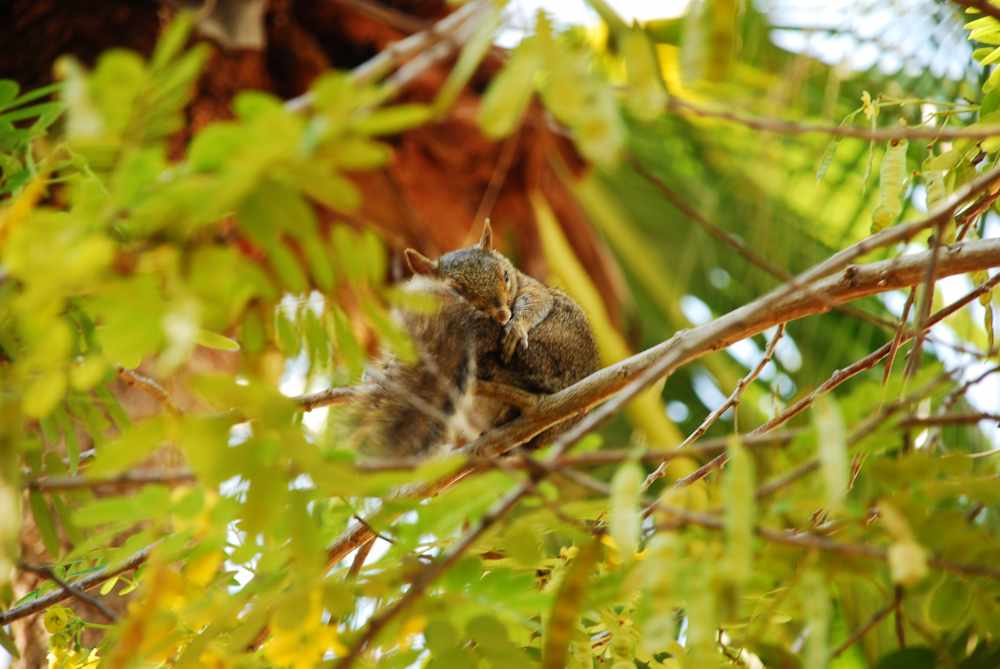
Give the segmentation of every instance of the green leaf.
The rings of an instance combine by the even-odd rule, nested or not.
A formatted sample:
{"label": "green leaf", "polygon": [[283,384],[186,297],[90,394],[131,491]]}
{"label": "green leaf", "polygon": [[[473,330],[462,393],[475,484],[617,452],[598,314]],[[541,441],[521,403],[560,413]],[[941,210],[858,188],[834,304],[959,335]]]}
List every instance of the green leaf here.
{"label": "green leaf", "polygon": [[646,598],[646,616],[641,628],[642,634],[642,647],[647,653],[652,654],[663,650],[669,642],[676,638],[675,603],[679,595],[674,582],[675,570],[662,568],[667,564],[680,564],[680,540],[674,533],[659,532],[650,539],[646,548],[646,555],[641,567],[644,578],[643,583],[643,593]]}
{"label": "green leaf", "polygon": [[5,628],[0,628],[0,645],[13,659],[20,659],[20,655],[16,644]]}
{"label": "green leaf", "polygon": [[196,338],[196,342],[201,346],[212,349],[226,351],[238,351],[240,347],[237,341],[217,333],[203,329],[199,329]]}
{"label": "green leaf", "polygon": [[248,90],[242,91],[235,97],[233,105],[236,114],[241,120],[251,121],[274,116],[283,116],[288,113],[281,100],[274,95],[263,91]]}
{"label": "green leaf", "polygon": [[473,75],[484,57],[493,44],[496,31],[499,27],[502,19],[502,8],[499,4],[495,4],[490,7],[489,14],[482,18],[476,31],[463,47],[459,56],[448,77],[440,88],[432,106],[434,113],[439,116],[445,113],[452,105],[462,90]]}
{"label": "green leaf", "polygon": [[293,184],[298,187],[311,198],[330,209],[346,213],[356,212],[361,203],[361,192],[352,181],[334,171],[327,165],[314,162],[304,162],[287,168]]}
{"label": "green leaf", "polygon": [[217,122],[206,126],[199,131],[190,144],[187,155],[190,168],[197,172],[210,172],[219,170],[231,162],[234,156],[240,155],[251,138],[246,128],[232,122]]}
{"label": "green leaf", "polygon": [[871,232],[878,232],[893,223],[902,211],[903,204],[902,200],[906,181],[906,156],[908,144],[907,140],[903,139],[889,144],[883,157],[880,169],[880,179],[879,204],[873,212]]}
{"label": "green leaf", "polygon": [[639,501],[643,476],[641,467],[635,462],[629,461],[620,466],[612,480],[608,515],[609,533],[618,548],[623,561],[630,563],[638,549],[640,525]]}
{"label": "green leaf", "polygon": [[847,439],[845,426],[838,406],[827,397],[821,397],[815,402],[813,412],[818,438],[818,443],[820,467],[826,490],[826,504],[831,511],[838,511],[847,492],[849,478],[849,464],[847,452]]}
{"label": "green leaf", "polygon": [[151,59],[151,66],[155,69],[163,69],[174,60],[181,51],[187,41],[194,24],[194,13],[187,11],[181,11],[176,14],[173,20],[161,34]]}
{"label": "green leaf", "polygon": [[27,387],[22,402],[22,409],[27,416],[35,418],[42,418],[49,414],[57,405],[63,397],[67,388],[67,379],[65,373],[61,368],[40,373]]}
{"label": "green leaf", "polygon": [[15,81],[8,79],[0,79],[0,110],[4,109],[6,106],[16,98],[20,89],[19,84]]}
{"label": "green leaf", "polygon": [[536,43],[532,38],[528,38],[515,48],[501,72],[495,76],[483,97],[478,115],[478,121],[481,128],[488,137],[497,139],[508,136],[518,127],[534,93],[536,76],[541,62]]}
{"label": "green leaf", "polygon": [[324,156],[332,167],[345,170],[368,170],[385,165],[392,158],[392,148],[385,143],[362,137],[339,137],[330,151],[324,152]]}
{"label": "green leaf", "polygon": [[541,543],[541,538],[535,528],[526,523],[519,523],[504,535],[502,546],[505,552],[518,564],[524,567],[535,567],[540,563],[544,556]]}
{"label": "green leaf", "polygon": [[165,441],[167,422],[162,415],[153,417],[144,421],[131,424],[121,435],[107,442],[100,447],[94,460],[86,470],[86,475],[91,478],[100,478],[118,474],[151,455]]}
{"label": "green leaf", "polygon": [[948,630],[959,629],[970,610],[972,602],[972,591],[969,584],[963,579],[950,574],[943,574],[924,601],[924,615],[927,622],[937,629]]}
{"label": "green leaf", "polygon": [[752,576],[754,527],[756,521],[755,484],[754,462],[749,452],[740,442],[738,437],[733,437],[730,442],[727,450],[729,459],[726,469],[724,484],[725,522],[728,567],[726,573],[735,583],[745,583]]}
{"label": "green leaf", "polygon": [[228,438],[233,421],[231,417],[221,416],[189,416],[184,418],[178,433],[179,444],[188,464],[197,476],[206,486],[215,487],[238,471],[236,459],[238,455],[236,451],[228,446]]}
{"label": "green leaf", "polygon": [[828,666],[829,656],[828,636],[831,617],[831,606],[824,575],[820,571],[809,569],[802,578],[800,597],[806,622],[809,626],[810,633],[806,641],[806,646],[803,658],[805,669],[824,669]]}
{"label": "green leaf", "polygon": [[334,305],[327,313],[328,323],[330,320],[335,336],[338,359],[347,366],[350,379],[355,380],[360,379],[365,363],[365,356],[363,348],[356,338],[345,313]]}
{"label": "green leaf", "polygon": [[37,490],[32,490],[29,495],[29,503],[34,520],[46,550],[51,557],[56,558],[62,554],[60,543],[53,516],[41,492]]}
{"label": "green leaf", "polygon": [[355,121],[351,128],[359,133],[369,135],[393,135],[422,125],[430,121],[435,116],[432,108],[426,105],[414,103],[410,103],[375,110]]}
{"label": "green leaf", "polygon": [[625,99],[628,108],[639,120],[650,121],[663,114],[667,100],[667,93],[660,72],[660,65],[653,46],[644,30],[634,28],[627,31],[622,40],[621,51],[628,73],[629,92]]}
{"label": "green leaf", "polygon": [[95,500],[77,510],[73,515],[73,520],[82,527],[92,527],[109,523],[132,523],[158,517],[166,517],[170,504],[170,493],[167,487],[159,485],[152,485],[144,488],[132,497],[111,497]]}
{"label": "green leaf", "polygon": [[542,669],[565,669],[569,643],[586,594],[587,584],[591,577],[600,554],[600,544],[596,541],[589,541],[581,546],[578,553],[568,567],[558,590],[546,625],[543,644]]}
{"label": "green leaf", "polygon": [[286,309],[281,306],[275,307],[274,318],[274,324],[279,350],[287,357],[293,357],[299,354],[301,346],[301,339],[296,327],[286,313]]}
{"label": "green leaf", "polygon": [[934,669],[937,665],[935,652],[931,649],[926,647],[909,647],[894,652],[881,658],[876,665],[876,669]]}

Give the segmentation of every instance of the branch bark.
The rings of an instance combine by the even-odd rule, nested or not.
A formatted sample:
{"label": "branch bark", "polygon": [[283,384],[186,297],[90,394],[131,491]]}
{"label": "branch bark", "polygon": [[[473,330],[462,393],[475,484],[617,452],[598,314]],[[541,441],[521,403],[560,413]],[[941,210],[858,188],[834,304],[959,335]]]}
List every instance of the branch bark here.
{"label": "branch bark", "polygon": [[[809,292],[794,294],[781,299],[771,308],[771,295],[783,295],[784,287],[719,319],[680,334],[654,347],[595,373],[559,393],[539,397],[535,410],[482,436],[466,448],[467,453],[487,456],[512,449],[550,426],[586,410],[627,386],[641,390],[646,386],[636,383],[654,364],[668,361],[662,373],[667,374],[688,361],[783,322],[828,310],[830,305],[918,283],[922,277],[923,264],[929,260],[928,252],[848,269],[842,277],[831,277],[819,283]],[[1000,265],[1000,239],[960,243],[946,250],[938,271],[939,277]],[[357,522],[345,531],[328,549],[328,565],[333,565],[373,538],[370,528]],[[892,241],[914,234],[922,226],[913,223],[904,225],[909,234],[899,238],[899,225],[853,246],[821,264],[818,268],[838,267],[837,257],[851,259],[873,247],[872,239],[886,240],[885,233],[895,231]],[[472,473],[477,465],[467,465],[445,478],[425,487],[420,494],[433,495]],[[960,202],[954,201],[922,224],[931,226],[936,217],[949,215]],[[674,350],[682,336],[687,338],[687,350],[681,353]],[[982,188],[997,178],[995,171],[979,181]],[[587,431],[570,430],[567,442],[576,440]],[[953,312],[946,308],[939,313],[941,318]],[[577,427],[589,429],[583,420]],[[810,296],[818,291],[823,297]],[[974,191],[964,193],[967,199]]]}
{"label": "branch bark", "polygon": [[[819,281],[808,289],[789,293],[786,286],[708,323],[677,334],[669,340],[597,372],[560,392],[540,398],[536,410],[482,436],[466,448],[469,452],[487,454],[502,453],[528,440],[554,424],[587,410],[628,386],[628,391],[608,403],[613,408],[598,415],[592,414],[562,436],[562,440],[577,440],[607,414],[617,410],[629,398],[663,376],[667,376],[681,366],[710,352],[717,351],[778,324],[829,310],[830,306],[895,289],[914,285],[922,280],[931,252],[925,252],[865,265],[849,265],[842,272]],[[936,271],[938,278],[1000,265],[1000,239],[959,243],[944,250]],[[837,256],[847,259],[844,265],[861,253],[850,250],[876,245],[864,243],[894,229],[889,229],[835,256],[816,268],[837,267]],[[894,241],[901,238],[898,232],[892,236]],[[918,228],[910,227],[911,235]],[[645,374],[654,369],[656,374]]]}

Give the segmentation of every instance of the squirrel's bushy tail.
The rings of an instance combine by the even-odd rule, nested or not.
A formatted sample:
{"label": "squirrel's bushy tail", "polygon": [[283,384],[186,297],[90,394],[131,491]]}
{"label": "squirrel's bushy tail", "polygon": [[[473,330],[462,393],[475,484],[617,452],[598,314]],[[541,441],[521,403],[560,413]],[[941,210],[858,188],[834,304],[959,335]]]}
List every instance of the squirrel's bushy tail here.
{"label": "squirrel's bushy tail", "polygon": [[386,354],[366,372],[366,382],[373,388],[356,407],[357,417],[355,434],[360,452],[366,457],[381,458],[422,457],[446,451],[468,442],[493,425],[503,406],[474,396],[474,385],[483,365],[490,365],[496,357],[500,331],[496,323],[438,284],[417,281],[407,289],[433,294],[439,303],[436,313],[400,312],[397,316],[411,338],[418,355],[417,362],[408,363]]}

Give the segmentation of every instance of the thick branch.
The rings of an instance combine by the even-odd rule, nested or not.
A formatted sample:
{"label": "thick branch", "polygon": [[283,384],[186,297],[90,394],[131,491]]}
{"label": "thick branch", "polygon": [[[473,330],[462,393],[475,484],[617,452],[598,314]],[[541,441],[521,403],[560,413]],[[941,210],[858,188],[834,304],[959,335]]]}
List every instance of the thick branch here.
{"label": "thick branch", "polygon": [[[668,374],[684,363],[782,322],[827,310],[832,302],[845,301],[917,283],[921,277],[921,261],[927,262],[929,254],[923,253],[849,269],[843,278],[834,277],[818,284],[813,292],[828,290],[820,299],[794,294],[768,309],[770,295],[740,308],[714,321],[677,335],[661,344],[597,372],[559,393],[541,397],[535,410],[482,436],[465,449],[470,453],[489,454],[509,450],[528,440],[545,429],[606,399],[631,383],[638,388],[637,380],[656,363],[662,364],[663,374]],[[964,242],[947,250],[938,273],[939,277],[1000,265],[1000,240]],[[357,523],[340,536],[328,549],[328,565],[334,564],[360,546],[372,541],[373,535],[365,525]],[[421,494],[433,495],[475,471],[476,465],[467,465],[446,478],[425,487]],[[576,428],[563,436],[575,441],[590,428],[582,421]],[[954,311],[947,307],[936,315],[943,318]],[[888,352],[889,343],[879,352],[876,362]],[[686,350],[680,352],[679,341],[686,338]],[[989,282],[992,287],[999,275]],[[933,317],[928,325],[938,322]]]}
{"label": "thick branch", "polygon": [[[644,373],[655,366],[659,376],[668,375],[686,363],[784,322],[827,311],[832,305],[912,285],[921,281],[931,253],[925,252],[865,265],[849,266],[840,274],[818,281],[811,289],[786,294],[784,287],[708,323],[677,334],[669,340],[597,372],[560,392],[540,398],[536,412],[525,415],[480,437],[467,448],[470,452],[489,453],[506,451],[526,441],[550,426],[587,410],[631,384],[629,396],[643,389],[658,378],[643,379]],[[945,250],[938,264],[937,277],[943,277],[1000,265],[1000,239],[959,243]],[[567,439],[577,439],[600,418],[591,415],[563,436]],[[836,257],[852,258],[859,254],[845,251],[817,267],[836,266]],[[861,243],[851,249],[872,247],[872,243]],[[616,398],[613,411],[626,400]],[[875,240],[881,233],[865,240]]]}

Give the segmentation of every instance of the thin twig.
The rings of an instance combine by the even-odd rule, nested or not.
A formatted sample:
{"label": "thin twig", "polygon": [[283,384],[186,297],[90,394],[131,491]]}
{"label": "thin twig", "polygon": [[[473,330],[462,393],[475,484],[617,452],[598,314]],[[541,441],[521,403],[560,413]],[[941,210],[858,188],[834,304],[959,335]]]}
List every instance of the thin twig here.
{"label": "thin twig", "polygon": [[477,540],[496,522],[516,506],[530,491],[529,483],[522,483],[508,494],[481,518],[476,527],[450,548],[440,559],[425,566],[412,581],[408,590],[391,606],[370,619],[363,632],[349,648],[348,653],[335,664],[336,669],[348,669],[388,623],[405,610],[430,587],[434,581],[458,561],[467,549]]}
{"label": "thin twig", "polygon": [[919,367],[920,357],[923,345],[926,319],[930,316],[935,289],[935,274],[941,248],[944,225],[938,224],[936,233],[933,237],[933,244],[931,252],[930,262],[927,263],[919,308],[917,315],[917,327],[913,345],[909,354],[909,359],[905,371],[905,376],[908,380],[914,375]]}
{"label": "thin twig", "polygon": [[167,390],[157,381],[150,377],[133,370],[119,367],[117,371],[119,376],[127,385],[137,387],[163,404],[168,411],[174,414],[181,414],[180,409],[171,398]]}
{"label": "thin twig", "polygon": [[521,133],[521,126],[518,126],[514,133],[504,141],[502,148],[482,199],[473,220],[473,229],[478,230],[489,217],[502,189],[514,158],[517,153],[517,149]]}
{"label": "thin twig", "polygon": [[1000,414],[986,413],[966,413],[962,414],[946,414],[934,416],[922,417],[910,417],[900,421],[899,426],[904,427],[935,426],[962,425],[973,424],[984,421],[991,421],[1000,422]]}
{"label": "thin twig", "polygon": [[[881,424],[907,406],[922,399],[944,380],[950,377],[946,374],[942,374],[921,388],[905,397],[896,400],[883,405],[870,417],[857,426],[848,437],[847,442],[848,450],[859,443]],[[761,500],[788,486],[812,472],[819,469],[819,458],[813,458],[792,470],[760,486],[755,494],[756,499]]]}
{"label": "thin twig", "polygon": [[[425,30],[413,34],[384,48],[375,56],[351,71],[351,77],[358,85],[371,84],[381,79],[404,62],[442,42],[448,43],[453,51],[459,44],[453,37],[468,22],[490,7],[489,3],[483,0],[474,0],[459,8]],[[286,108],[292,111],[300,111],[312,105],[312,93],[306,93],[285,102]],[[424,66],[431,66],[436,60],[424,61]]]}
{"label": "thin twig", "polygon": [[[836,542],[825,537],[802,532],[774,529],[762,526],[757,526],[754,533],[766,541],[805,549],[829,552],[852,557],[884,561],[888,561],[888,552],[885,548],[871,545]],[[675,521],[662,523],[663,528],[671,530],[688,524],[714,530],[725,530],[725,522],[721,516],[658,504],[657,510]],[[968,576],[974,576],[1000,580],[1000,567],[992,565],[961,563],[937,557],[928,557],[927,565],[942,571]]]}
{"label": "thin twig", "polygon": [[[620,463],[630,459],[654,465],[664,460],[695,458],[711,455],[725,449],[730,441],[730,436],[703,441],[699,444],[680,451],[675,448],[651,450],[636,455],[633,449],[623,449],[603,450],[563,456],[553,462],[555,468],[595,467]],[[358,472],[408,471],[427,465],[427,458],[401,458],[388,461],[369,463],[360,462],[357,466]],[[740,436],[742,444],[749,447],[783,445],[789,442],[802,432],[801,430],[788,430],[759,435],[744,434]],[[496,458],[471,457],[466,464],[485,467],[494,466],[497,462]],[[530,469],[521,459],[503,460],[504,468],[523,469]]]}
{"label": "thin twig", "polygon": [[[704,421],[676,448],[683,449],[699,439],[725,412],[731,408],[735,411],[741,396],[746,387],[755,380],[773,357],[777,344],[785,332],[785,327],[783,323],[778,326],[767,347],[762,358],[758,363],[747,375],[742,378],[727,399],[707,416]],[[642,486],[642,490],[646,490],[657,480],[665,475],[667,464],[665,460],[657,466],[646,478]],[[722,455],[723,461],[726,456]]]}
{"label": "thin twig", "polygon": [[360,384],[356,386],[337,387],[298,397],[296,401],[306,411],[310,411],[318,407],[350,402],[371,392],[375,387],[370,384]]}
{"label": "thin twig", "polygon": [[159,470],[153,469],[132,470],[112,477],[100,478],[90,478],[82,476],[50,476],[30,480],[25,483],[29,489],[47,492],[115,487],[139,486],[152,484],[175,485],[194,482],[196,478],[193,472],[185,468]]}
{"label": "thin twig", "polygon": [[1000,136],[1000,125],[956,128],[946,127],[904,127],[873,129],[842,125],[831,125],[791,121],[782,119],[765,117],[718,108],[710,108],[694,102],[674,96],[668,101],[667,110],[677,113],[687,114],[704,118],[712,118],[737,124],[756,130],[790,136],[820,134],[838,137],[855,138],[871,141],[886,141],[908,139],[925,139],[940,140],[965,138],[978,139]]}
{"label": "thin twig", "polygon": [[910,311],[914,303],[916,295],[916,286],[910,289],[901,315],[899,323],[888,354],[883,374],[883,385],[887,385],[894,364],[894,360],[899,347],[903,342],[903,336],[906,329],[909,318]]}
{"label": "thin twig", "polygon": [[897,604],[894,598],[894,600],[878,611],[863,625],[855,631],[831,653],[831,659],[838,657],[853,645],[897,608]]}
{"label": "thin twig", "polygon": [[[84,591],[122,573],[136,568],[146,561],[158,541],[138,551],[121,563],[99,569],[70,584],[75,590]],[[6,625],[14,621],[43,610],[54,604],[73,596],[71,592],[65,589],[61,589],[46,594],[19,606],[0,612],[0,626]]]}
{"label": "thin twig", "polygon": [[363,567],[366,560],[374,544],[374,540],[359,547],[356,553],[348,573],[348,577],[352,579],[356,577]]}
{"label": "thin twig", "polygon": [[354,10],[366,16],[405,33],[410,34],[425,30],[430,26],[427,21],[382,5],[362,0],[332,0],[337,4]]}
{"label": "thin twig", "polygon": [[74,585],[59,577],[49,565],[34,565],[18,561],[18,566],[20,570],[33,573],[52,581],[62,588],[64,592],[97,610],[107,620],[114,623],[117,619],[117,615],[100,600]]}
{"label": "thin twig", "polygon": [[[711,322],[677,335],[654,347],[604,369],[557,393],[540,397],[537,408],[502,426],[491,430],[463,449],[466,454],[505,452],[528,440],[545,429],[577,414],[619,392],[618,406],[657,378],[687,362],[785,321],[824,311],[825,304],[802,296],[777,300],[772,296],[785,294],[780,290]],[[814,289],[828,291],[827,298],[842,301],[914,284],[919,280],[926,254],[915,254],[902,259],[852,268],[847,281],[833,278],[822,281]],[[950,248],[939,271],[939,277],[1000,264],[1000,241],[990,240],[963,243]],[[334,564],[371,538],[372,534],[364,525],[357,523],[347,529],[328,549],[328,564]],[[814,268],[804,276],[823,275],[889,239],[894,241],[903,237],[887,237],[883,231]],[[447,476],[425,486],[420,493],[426,496],[436,494],[476,471],[476,465],[463,465]],[[593,411],[587,420],[563,435],[559,446],[574,442],[594,427]],[[956,311],[967,303],[964,297],[928,321],[928,327]],[[970,294],[972,299],[993,287],[1000,278],[1000,273]],[[902,224],[888,230],[896,235],[902,226],[912,233],[920,227],[913,224]],[[980,181],[980,188],[996,178],[999,171]],[[949,209],[937,209],[935,216],[944,215]],[[614,413],[617,405],[601,413]],[[950,206],[959,206],[957,197]],[[966,188],[965,198],[972,192]],[[874,357],[874,364],[882,357]]]}
{"label": "thin twig", "polygon": [[[781,425],[806,410],[814,402],[816,398],[829,392],[856,375],[875,366],[890,353],[893,347],[893,342],[889,342],[875,351],[845,368],[838,370],[822,384],[787,408],[784,412],[753,430],[750,434],[763,434]],[[1000,283],[1000,273],[984,284],[971,291],[955,302],[932,315],[924,324],[929,328],[951,315]],[[724,453],[676,482],[677,486],[689,485],[705,477],[724,463]],[[904,342],[914,335],[908,331],[903,336]]]}

